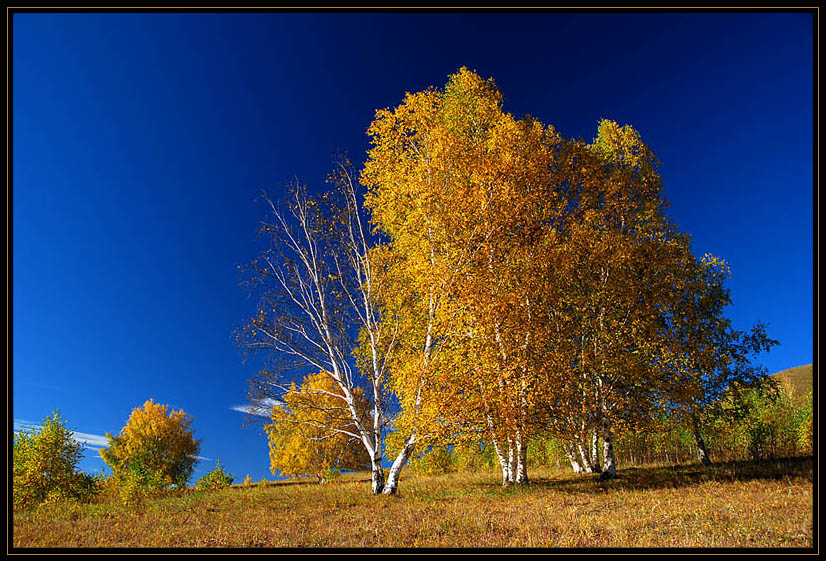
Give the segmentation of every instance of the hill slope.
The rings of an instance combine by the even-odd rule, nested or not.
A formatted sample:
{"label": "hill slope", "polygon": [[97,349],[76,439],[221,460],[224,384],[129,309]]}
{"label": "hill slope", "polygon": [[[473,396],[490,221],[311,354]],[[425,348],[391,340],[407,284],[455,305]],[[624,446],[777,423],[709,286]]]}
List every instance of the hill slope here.
{"label": "hill slope", "polygon": [[793,389],[793,399],[796,401],[806,395],[813,388],[813,365],[809,364],[791,368],[770,375],[779,381],[782,385],[789,384]]}

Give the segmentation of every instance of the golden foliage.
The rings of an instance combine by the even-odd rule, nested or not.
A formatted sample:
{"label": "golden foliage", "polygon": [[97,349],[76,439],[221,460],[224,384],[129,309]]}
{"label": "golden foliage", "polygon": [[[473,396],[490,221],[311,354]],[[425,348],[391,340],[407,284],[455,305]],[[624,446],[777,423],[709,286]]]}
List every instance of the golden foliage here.
{"label": "golden foliage", "polygon": [[173,410],[167,405],[157,404],[150,398],[142,407],[133,409],[126,424],[117,436],[106,435],[109,440],[109,446],[100,450],[101,457],[113,470],[115,478],[124,477],[131,472],[131,478],[137,471],[141,479],[160,481],[161,485],[175,485],[183,487],[191,476],[201,444],[194,437],[191,429],[192,417],[181,410]]}
{"label": "golden foliage", "polygon": [[685,288],[685,272],[693,262],[688,240],[666,219],[656,158],[635,129],[604,119],[592,144],[565,138],[533,118],[517,119],[502,110],[502,96],[494,82],[462,67],[444,87],[407,95],[397,108],[378,111],[368,131],[373,143],[360,180],[369,189],[365,200],[375,226],[391,240],[380,250],[387,316],[398,318],[402,343],[395,354],[391,387],[403,406],[396,428],[415,429],[434,440],[483,435],[503,441],[517,435],[524,439],[547,430],[563,434],[588,431],[602,418],[613,416],[629,425],[639,426],[669,397],[668,370],[663,367],[675,354],[662,324],[676,293]]}
{"label": "golden foliage", "polygon": [[[339,386],[329,374],[322,372],[306,377],[300,387],[293,386],[283,397],[284,405],[273,407],[271,415],[272,422],[264,426],[269,438],[271,472],[293,477],[312,475],[324,482],[342,471],[362,468],[370,462],[364,447],[358,440],[358,432],[354,425],[348,405],[341,394]],[[369,416],[368,403],[361,391],[357,389],[355,406],[363,420]]]}

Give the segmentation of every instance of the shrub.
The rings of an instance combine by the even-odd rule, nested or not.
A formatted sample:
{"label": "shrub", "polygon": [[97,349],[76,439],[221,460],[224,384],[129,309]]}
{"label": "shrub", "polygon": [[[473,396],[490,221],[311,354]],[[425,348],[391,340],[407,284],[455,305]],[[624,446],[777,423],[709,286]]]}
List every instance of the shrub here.
{"label": "shrub", "polygon": [[807,454],[813,453],[813,393],[809,391],[801,408],[799,416],[799,423],[797,431],[797,444],[801,452]]}
{"label": "shrub", "polygon": [[441,474],[456,471],[454,463],[454,458],[451,450],[444,446],[434,446],[429,448],[418,457],[411,459],[410,466],[416,471],[427,474]]}
{"label": "shrub", "polygon": [[200,478],[196,484],[196,489],[201,490],[215,490],[225,488],[231,485],[235,478],[229,473],[225,471],[218,460],[215,468]]}
{"label": "shrub", "polygon": [[52,503],[67,499],[80,500],[87,500],[97,492],[97,484],[94,478],[75,469],[83,454],[84,445],[73,438],[73,431],[66,428],[65,422],[56,410],[52,416],[44,419],[41,427],[30,432],[22,431],[15,434],[13,440],[13,508],[27,508],[44,503]]}
{"label": "shrub", "polygon": [[[343,471],[361,469],[370,463],[364,446],[359,441],[341,431],[352,431],[349,413],[342,416],[340,399],[334,396],[340,391],[335,381],[328,374],[320,373],[305,377],[300,387],[293,386],[283,397],[283,404],[271,409],[271,423],[265,425],[270,449],[270,467],[272,472],[294,478],[313,475],[321,483],[334,478]],[[357,391],[355,395],[357,409],[365,413],[370,405],[361,391]]]}
{"label": "shrub", "polygon": [[342,472],[338,466],[327,466],[318,479],[320,483],[326,483],[338,479]]}
{"label": "shrub", "polygon": [[[550,436],[537,438],[528,443],[527,456],[528,466],[533,467],[533,466],[560,467],[567,464],[568,461],[560,439]],[[491,462],[494,456],[491,452]]]}
{"label": "shrub", "polygon": [[492,445],[486,442],[463,442],[454,445],[453,449],[455,469],[461,471],[473,471],[493,467],[496,463]]}
{"label": "shrub", "polygon": [[139,505],[148,499],[162,496],[166,492],[168,485],[162,474],[157,470],[142,464],[132,463],[111,477],[120,500],[123,504],[132,505]]}

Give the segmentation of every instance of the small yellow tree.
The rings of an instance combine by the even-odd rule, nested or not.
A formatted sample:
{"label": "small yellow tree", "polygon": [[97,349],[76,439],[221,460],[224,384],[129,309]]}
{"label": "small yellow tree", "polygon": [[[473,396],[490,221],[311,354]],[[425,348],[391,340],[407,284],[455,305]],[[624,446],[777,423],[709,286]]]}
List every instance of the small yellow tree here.
{"label": "small yellow tree", "polygon": [[84,447],[82,443],[76,440],[59,413],[55,411],[51,417],[46,417],[40,426],[30,431],[15,432],[13,439],[13,508],[27,508],[41,503],[73,498],[80,499],[89,497],[96,489],[94,479],[86,474],[77,470],[77,465],[82,457]]}
{"label": "small yellow tree", "polygon": [[150,486],[165,487],[173,484],[179,487],[184,487],[192,474],[201,443],[193,438],[193,432],[190,428],[193,418],[182,410],[171,410],[168,405],[157,404],[150,398],[142,407],[133,410],[126,424],[118,436],[106,435],[109,440],[109,446],[100,450],[101,457],[113,470],[115,478],[136,478]]}
{"label": "small yellow tree", "polygon": [[[349,412],[338,392],[338,386],[326,372],[305,377],[300,387],[292,386],[290,391],[284,395],[284,405],[272,408],[272,423],[265,426],[269,438],[271,470],[290,477],[314,476],[322,483],[341,471],[364,468],[370,463],[368,455],[359,442],[359,436]],[[358,411],[362,411],[365,417],[369,416],[368,403],[362,393],[356,393]]]}

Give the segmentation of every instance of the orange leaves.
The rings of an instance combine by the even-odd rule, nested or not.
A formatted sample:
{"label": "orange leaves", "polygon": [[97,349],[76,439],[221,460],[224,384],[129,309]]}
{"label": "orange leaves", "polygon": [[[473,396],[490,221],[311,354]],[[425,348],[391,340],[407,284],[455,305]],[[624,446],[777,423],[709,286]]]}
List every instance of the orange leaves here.
{"label": "orange leaves", "polygon": [[536,254],[537,222],[552,212],[547,207],[556,201],[553,171],[560,140],[554,131],[529,118],[520,122],[501,110],[502,97],[494,83],[462,68],[450,78],[444,90],[406,96],[403,103],[393,111],[380,112],[369,130],[374,142],[361,179],[370,190],[366,203],[377,226],[393,240],[386,249],[394,256],[384,274],[394,280],[390,292],[417,296],[395,300],[404,341],[395,357],[392,385],[405,411],[397,422],[425,423],[430,434],[451,434],[450,423],[483,423],[480,410],[490,387],[500,394],[488,402],[503,412],[499,420],[520,410],[519,402],[531,402],[519,391],[534,386],[526,381],[525,335],[539,316],[525,304],[525,291],[536,291],[530,271],[541,257]]}
{"label": "orange leaves", "polygon": [[657,158],[634,128],[603,119],[592,144],[564,138],[532,117],[517,119],[502,109],[502,96],[493,82],[463,68],[449,78],[446,88],[407,95],[396,109],[379,111],[368,132],[374,142],[360,180],[370,190],[365,200],[376,228],[392,240],[383,250],[382,284],[386,307],[399,322],[401,343],[394,356],[391,385],[404,408],[397,424],[428,426],[428,433],[446,438],[471,430],[530,436],[533,432],[579,430],[605,416],[621,416],[641,426],[649,414],[673,397],[667,364],[675,358],[675,344],[665,328],[676,298],[692,284],[687,277],[693,261],[688,239],[665,217]]}

